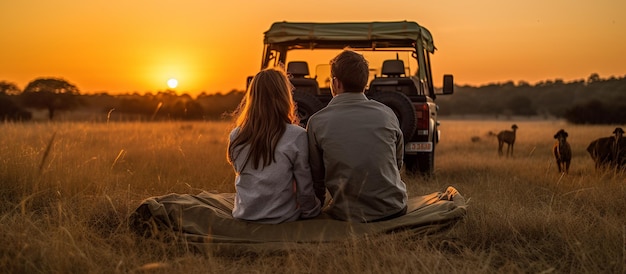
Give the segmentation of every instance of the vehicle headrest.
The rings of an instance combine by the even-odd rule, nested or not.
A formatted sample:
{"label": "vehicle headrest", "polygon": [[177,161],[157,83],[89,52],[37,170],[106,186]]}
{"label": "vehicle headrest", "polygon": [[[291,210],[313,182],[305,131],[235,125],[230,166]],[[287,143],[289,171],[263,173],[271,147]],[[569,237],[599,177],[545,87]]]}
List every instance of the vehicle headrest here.
{"label": "vehicle headrest", "polygon": [[288,63],[287,68],[287,73],[291,75],[295,78],[302,78],[309,75],[309,71],[307,62],[303,61],[293,61]]}
{"label": "vehicle headrest", "polygon": [[399,76],[405,74],[404,63],[402,60],[398,60],[394,59],[395,60],[385,60],[383,63],[381,72],[383,75],[394,76]]}

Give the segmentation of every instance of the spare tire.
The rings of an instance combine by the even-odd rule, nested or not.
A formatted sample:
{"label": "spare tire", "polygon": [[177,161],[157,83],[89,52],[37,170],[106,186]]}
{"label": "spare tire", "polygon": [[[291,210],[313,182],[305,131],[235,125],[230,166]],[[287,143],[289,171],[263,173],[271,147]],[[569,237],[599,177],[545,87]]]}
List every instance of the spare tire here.
{"label": "spare tire", "polygon": [[315,113],[320,110],[325,106],[321,101],[311,94],[300,90],[295,90],[293,93],[293,99],[296,105],[297,116],[298,116],[300,122],[300,126],[305,127],[307,123],[309,118]]}
{"label": "spare tire", "polygon": [[392,109],[398,118],[405,142],[408,142],[413,136],[417,127],[417,118],[414,105],[410,99],[405,94],[398,92],[377,92],[369,95],[369,98],[375,100],[384,104]]}

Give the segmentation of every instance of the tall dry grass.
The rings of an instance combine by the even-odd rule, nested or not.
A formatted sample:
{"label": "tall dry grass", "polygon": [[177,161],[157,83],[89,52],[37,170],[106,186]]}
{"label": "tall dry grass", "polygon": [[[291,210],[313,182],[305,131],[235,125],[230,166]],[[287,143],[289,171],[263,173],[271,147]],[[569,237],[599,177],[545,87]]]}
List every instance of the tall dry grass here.
{"label": "tall dry grass", "polygon": [[[614,126],[574,126],[559,122],[507,121],[443,121],[441,126],[442,140],[437,147],[435,176],[429,179],[405,177],[411,195],[423,195],[453,185],[470,201],[467,217],[448,231],[433,235],[414,235],[404,232],[324,244],[296,244],[283,251],[253,252],[247,250],[198,254],[174,244],[136,238],[127,228],[126,218],[143,198],[175,192],[196,194],[202,190],[232,192],[234,176],[225,159],[226,138],[231,124],[225,122],[119,123],[0,123],[0,271],[4,273],[94,272],[221,273],[225,272],[366,273],[394,272],[399,273],[491,273],[495,272],[526,273],[531,272],[626,273],[626,227],[625,176],[624,172],[596,171],[585,149],[589,142],[598,137],[610,135]],[[554,133],[561,128],[567,129],[573,152],[572,168],[567,176],[558,174],[551,151]],[[497,140],[486,133],[510,128],[513,122],[519,126],[514,158],[497,157]],[[472,137],[479,137],[479,142],[471,142]]]}

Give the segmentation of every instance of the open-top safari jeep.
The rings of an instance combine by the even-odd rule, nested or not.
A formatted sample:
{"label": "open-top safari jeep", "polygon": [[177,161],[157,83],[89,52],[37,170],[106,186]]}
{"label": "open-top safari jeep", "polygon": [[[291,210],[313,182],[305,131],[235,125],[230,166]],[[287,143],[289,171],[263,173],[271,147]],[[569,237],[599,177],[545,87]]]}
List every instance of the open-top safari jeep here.
{"label": "open-top safari jeep", "polygon": [[[329,60],[345,48],[350,48],[363,54],[370,64],[370,80],[365,94],[371,99],[379,101],[390,107],[398,117],[405,141],[405,152],[404,159],[406,172],[430,175],[434,170],[435,147],[439,140],[439,134],[437,117],[438,107],[434,101],[436,97],[429,55],[434,53],[435,48],[430,31],[414,22],[401,21],[395,22],[321,23],[306,23],[276,22],[264,34],[264,49],[261,68],[285,66],[295,88],[294,95],[302,125],[306,125],[308,118],[327,104],[332,97],[330,90],[330,73]],[[453,94],[453,75],[444,75],[442,94]],[[309,68],[314,68],[315,75],[311,75]]]}

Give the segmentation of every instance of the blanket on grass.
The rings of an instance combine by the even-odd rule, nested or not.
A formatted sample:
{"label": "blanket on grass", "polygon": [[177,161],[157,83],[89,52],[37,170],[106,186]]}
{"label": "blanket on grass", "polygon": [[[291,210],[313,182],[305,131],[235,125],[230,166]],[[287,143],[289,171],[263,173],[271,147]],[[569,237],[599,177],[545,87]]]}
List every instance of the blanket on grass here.
{"label": "blanket on grass", "polygon": [[175,238],[189,244],[207,244],[211,243],[228,244],[283,243],[303,243],[340,241],[355,237],[406,230],[418,232],[435,232],[449,227],[465,216],[467,204],[464,198],[454,187],[448,187],[445,191],[409,198],[406,215],[391,220],[369,223],[359,223],[334,220],[323,213],[316,218],[279,224],[260,224],[233,219],[231,214],[233,207],[234,193],[216,193],[202,192],[196,195],[186,194],[171,194],[145,199],[129,217],[129,223],[132,230],[145,237],[154,237]]}

